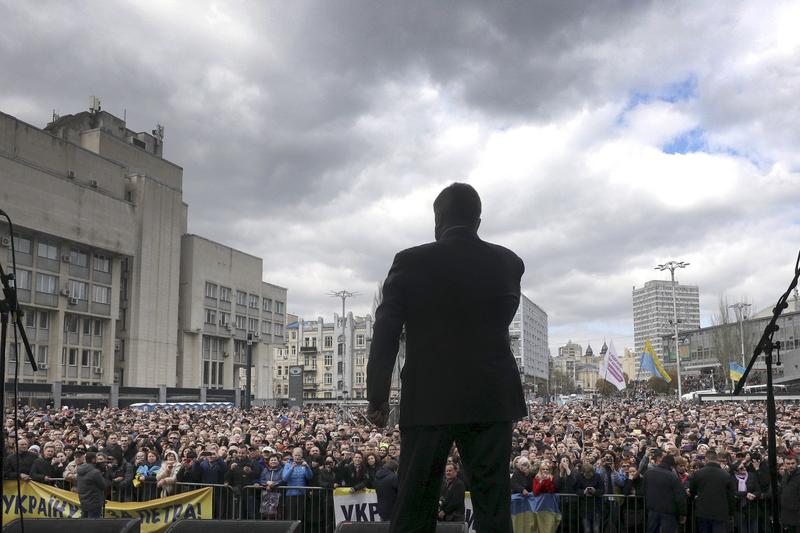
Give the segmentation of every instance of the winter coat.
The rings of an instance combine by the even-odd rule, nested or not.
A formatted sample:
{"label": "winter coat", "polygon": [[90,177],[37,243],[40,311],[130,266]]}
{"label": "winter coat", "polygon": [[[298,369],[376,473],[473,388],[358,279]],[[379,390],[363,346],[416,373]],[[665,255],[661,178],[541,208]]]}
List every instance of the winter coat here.
{"label": "winter coat", "polygon": [[515,468],[510,480],[511,490],[511,494],[519,494],[526,490],[530,493],[532,489],[533,477],[531,474],[524,474],[520,469]]}
{"label": "winter coat", "polygon": [[84,463],[77,467],[77,486],[81,507],[83,511],[92,511],[101,510],[105,504],[105,491],[107,487],[107,483],[102,473],[96,468],[94,464]]}
{"label": "winter coat", "polygon": [[553,478],[545,479],[541,479],[538,477],[533,477],[533,495],[536,496],[543,494],[556,493],[556,486]]}
{"label": "winter coat", "polygon": [[722,469],[718,463],[708,463],[691,476],[689,482],[690,494],[696,498],[694,508],[696,517],[722,521],[727,521],[732,514],[735,490],[735,486],[730,475]]}
{"label": "winter coat", "polygon": [[17,469],[17,454],[12,454],[7,457],[5,461],[5,470],[4,479],[17,479],[19,473],[30,475],[31,469],[38,456],[31,452],[26,451],[19,454],[19,472]]}
{"label": "winter coat", "polygon": [[783,526],[800,526],[800,468],[796,468],[793,472],[784,474],[781,486],[781,519]]}
{"label": "winter coat", "polygon": [[668,467],[657,465],[646,471],[642,477],[643,491],[648,511],[656,512],[679,517],[687,515],[687,499],[683,488],[677,475]]}
{"label": "winter coat", "polygon": [[258,479],[258,484],[266,487],[268,482],[272,482],[277,486],[285,485],[283,478],[283,470],[281,466],[280,466],[274,470],[267,468],[262,470]]}
{"label": "winter coat", "polygon": [[210,461],[199,461],[199,469],[201,473],[201,483],[206,484],[222,484],[224,481],[224,476],[228,469],[227,465],[223,459],[219,457]]}
{"label": "winter coat", "polygon": [[444,512],[444,521],[457,522],[465,522],[465,487],[463,482],[456,477],[451,484],[444,480],[440,493],[439,506],[439,510]]}
{"label": "winter coat", "polygon": [[376,471],[374,480],[373,482],[377,498],[377,509],[382,521],[388,521],[391,519],[399,488],[398,475],[387,468],[381,467]]}
{"label": "winter coat", "polygon": [[575,494],[582,496],[587,488],[591,487],[595,489],[594,496],[595,498],[604,494],[604,483],[602,477],[595,472],[592,477],[587,479],[585,475],[581,472],[579,472],[574,475],[574,490]]}
{"label": "winter coat", "polygon": [[[282,473],[282,478],[287,486],[296,487],[302,487],[307,486],[307,482],[313,478],[313,472],[310,467],[297,464],[297,465],[291,460],[285,464]],[[301,489],[289,489],[285,492],[287,496],[293,496],[302,495],[306,492]]]}
{"label": "winter coat", "polygon": [[175,462],[170,470],[166,463],[163,463],[161,467],[156,474],[156,481],[164,481],[161,487],[160,497],[172,496],[175,492],[177,479],[177,475],[181,468],[181,463]]}
{"label": "winter coat", "polygon": [[45,477],[51,478],[55,477],[53,471],[51,460],[41,456],[36,458],[31,467],[30,472],[30,476],[33,481],[44,483],[50,483],[45,481]]}

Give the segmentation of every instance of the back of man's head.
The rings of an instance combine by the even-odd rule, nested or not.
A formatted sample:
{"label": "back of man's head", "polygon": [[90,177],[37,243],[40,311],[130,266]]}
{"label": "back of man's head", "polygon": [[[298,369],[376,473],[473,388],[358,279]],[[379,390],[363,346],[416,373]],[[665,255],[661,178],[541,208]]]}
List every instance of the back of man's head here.
{"label": "back of man's head", "polygon": [[388,470],[396,473],[398,469],[398,462],[392,459],[388,459],[384,461],[383,466]]}
{"label": "back of man's head", "polygon": [[481,201],[477,192],[470,184],[455,182],[442,190],[435,200],[433,205],[436,218],[437,226],[448,227],[460,225],[473,226],[480,220],[481,210]]}
{"label": "back of man's head", "polygon": [[711,463],[712,462],[716,463],[718,460],[718,456],[717,452],[713,450],[710,450],[706,452],[705,457],[707,463]]}
{"label": "back of man's head", "polygon": [[84,458],[86,463],[96,463],[97,455],[97,453],[91,451],[86,453]]}

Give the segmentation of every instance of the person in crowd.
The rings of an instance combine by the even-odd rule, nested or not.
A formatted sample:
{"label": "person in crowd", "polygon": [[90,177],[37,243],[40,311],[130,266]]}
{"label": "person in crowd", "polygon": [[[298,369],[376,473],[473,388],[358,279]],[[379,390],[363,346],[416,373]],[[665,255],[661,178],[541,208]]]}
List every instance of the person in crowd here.
{"label": "person in crowd", "polygon": [[543,494],[556,493],[556,483],[552,471],[552,467],[548,460],[543,460],[539,465],[538,471],[532,480],[533,496],[539,496]]}
{"label": "person in crowd", "polygon": [[48,443],[44,447],[42,454],[33,461],[30,472],[30,478],[34,481],[48,484],[52,484],[52,480],[57,477],[53,472],[52,460],[55,454],[55,448],[52,443]]}
{"label": "person in crowd", "polygon": [[465,522],[465,489],[464,484],[458,477],[458,467],[453,463],[446,465],[444,479],[440,491],[438,515],[437,517],[439,521],[452,522]]}
{"label": "person in crowd", "polygon": [[260,511],[263,518],[268,519],[274,519],[278,518],[281,493],[277,488],[286,484],[283,479],[283,467],[280,455],[276,453],[273,453],[269,456],[266,468],[262,469],[257,483],[264,488],[261,496]]}
{"label": "person in crowd", "polygon": [[782,526],[786,529],[787,533],[800,533],[800,468],[798,468],[798,456],[788,455],[784,458],[783,465],[783,472],[781,480],[781,518]]}
{"label": "person in crowd", "polygon": [[378,513],[382,521],[390,521],[393,513],[398,492],[399,486],[399,482],[397,474],[398,464],[394,459],[388,458],[383,462],[382,466],[377,469],[374,480],[374,486],[377,498],[377,507]]}
{"label": "person in crowd", "polygon": [[180,471],[181,465],[178,459],[178,453],[169,448],[165,453],[164,460],[156,474],[156,482],[157,486],[160,490],[160,496],[164,497],[172,495],[176,492],[177,475]]}
{"label": "person in crowd", "polygon": [[729,520],[732,515],[735,491],[732,477],[721,468],[716,450],[708,450],[705,455],[705,465],[693,474],[689,480],[689,492],[695,500],[694,507],[699,533],[725,533],[727,529]]}
{"label": "person in crowd", "polygon": [[77,467],[77,490],[81,506],[81,514],[82,518],[101,518],[103,509],[105,505],[105,493],[108,486],[107,481],[103,473],[96,465],[97,457],[96,452],[87,452],[85,458],[85,462]]}
{"label": "person in crowd", "polygon": [[364,462],[362,452],[355,452],[352,457],[352,462],[346,470],[345,475],[344,484],[350,487],[351,492],[355,492],[369,487],[371,483],[370,474]]}
{"label": "person in crowd", "polygon": [[107,476],[110,481],[112,499],[120,501],[132,501],[132,482],[135,474],[133,466],[125,461],[120,448],[115,455],[108,455],[110,465],[108,471]]}
{"label": "person in crowd", "polygon": [[531,472],[531,465],[529,459],[523,456],[520,456],[514,460],[514,470],[511,477],[511,494],[520,494],[525,497],[527,497],[532,489],[533,483],[533,475]]}
{"label": "person in crowd", "polygon": [[313,477],[313,473],[307,462],[303,458],[303,449],[300,447],[295,447],[292,451],[291,457],[284,466],[282,472],[282,479],[285,485],[289,487],[285,493],[286,498],[285,507],[287,509],[288,519],[293,520],[302,520],[305,512],[305,499],[306,491],[301,487],[306,487],[308,483]]}
{"label": "person in crowd", "polygon": [[4,465],[4,479],[14,479],[29,480],[32,467],[34,462],[39,456],[35,453],[29,451],[29,443],[27,439],[20,438],[17,447],[17,452],[9,455],[5,458]]}
{"label": "person in crowd", "polygon": [[[644,500],[647,506],[648,515],[647,520],[647,533],[675,533],[678,529],[679,524],[685,524],[687,513],[687,498],[683,487],[677,475],[674,471],[675,460],[672,455],[659,454],[653,467],[646,470],[642,477]],[[634,469],[632,476],[639,476],[639,471]]]}
{"label": "person in crowd", "polygon": [[743,457],[741,461],[734,462],[731,466],[731,473],[735,487],[735,500],[734,517],[737,531],[741,533],[758,533],[759,521],[760,485],[755,471],[748,469],[748,463]]}
{"label": "person in crowd", "polygon": [[604,493],[604,483],[601,475],[597,473],[594,467],[591,463],[587,462],[581,465],[580,473],[575,476],[574,486],[575,494],[584,498],[585,504],[582,517],[583,530],[588,533],[600,533],[602,525],[602,517],[603,503],[601,497]]}

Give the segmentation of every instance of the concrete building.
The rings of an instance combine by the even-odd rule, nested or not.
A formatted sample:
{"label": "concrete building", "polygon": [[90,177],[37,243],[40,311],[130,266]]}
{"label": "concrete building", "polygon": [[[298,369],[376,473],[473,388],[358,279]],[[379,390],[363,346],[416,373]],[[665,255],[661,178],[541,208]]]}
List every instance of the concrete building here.
{"label": "concrete building", "polygon": [[305,401],[347,399],[366,400],[366,368],[372,334],[372,319],[370,315],[356,317],[349,313],[345,319],[334,313],[333,322],[325,322],[322,316],[309,322],[300,318],[286,325],[287,339],[286,346],[279,348],[274,365],[274,385],[275,397],[278,401],[287,399],[289,395],[288,372],[290,366],[299,365],[303,366],[303,397]]}
{"label": "concrete building", "polygon": [[524,380],[534,378],[546,381],[548,377],[548,361],[549,357],[548,340],[548,317],[546,312],[522,293],[518,308],[509,328],[509,334],[513,344],[518,341],[518,350],[515,354],[516,361]]}
{"label": "concrete building", "polygon": [[[674,337],[672,286],[672,282],[668,280],[653,280],[645,283],[643,287],[638,289],[634,286],[632,291],[634,334],[635,352],[643,353],[645,342],[649,339],[657,354],[662,361],[667,362],[674,359],[663,342],[664,337]],[[676,282],[675,288],[677,307],[678,328],[679,332],[693,330],[700,327],[699,287],[695,285],[682,285]]]}
{"label": "concrete building", "polygon": [[641,354],[639,354],[629,348],[624,348],[623,354],[620,358],[620,362],[624,373],[627,374],[631,381],[637,380],[647,380],[650,376],[649,372],[640,370]]}
{"label": "concrete building", "polygon": [[[42,130],[0,112],[0,203],[15,224],[13,237],[6,222],[0,222],[0,259],[8,271],[12,241],[17,251],[17,282],[27,330],[42,370],[34,375],[29,365],[22,365],[21,383],[46,383],[68,387],[129,388],[200,387],[205,300],[196,287],[201,275],[211,281],[219,274],[219,282],[233,289],[241,282],[250,294],[280,302],[285,311],[286,289],[261,283],[261,268],[243,267],[247,275],[234,271],[222,276],[223,266],[204,264],[225,254],[238,265],[241,252],[191,236],[186,241],[196,244],[184,269],[187,276],[186,298],[180,299],[182,240],[187,230],[187,206],[182,199],[183,168],[163,158],[163,128],[158,127],[150,133],[132,131],[122,119],[102,110],[96,100],[89,111],[57,117]],[[233,375],[224,364],[221,376],[208,381],[224,387],[235,387]],[[282,326],[274,308],[269,314],[259,308],[258,319]],[[7,375],[13,375],[15,353],[10,353]],[[159,391],[157,397],[169,397],[169,392]],[[269,375],[263,373],[261,381],[271,382]],[[246,318],[255,318],[247,307]]]}
{"label": "concrete building", "polygon": [[263,263],[262,259],[195,235],[187,234],[182,237],[180,300],[180,325],[177,378],[181,386],[233,389],[244,390],[248,343],[252,348],[253,373],[252,378],[254,398],[272,399],[272,357],[274,346],[284,344],[286,289],[262,281]]}
{"label": "concrete building", "polygon": [[554,369],[558,369],[563,375],[571,377],[576,387],[584,392],[591,392],[595,390],[597,380],[599,376],[599,372],[600,364],[607,350],[606,343],[603,344],[600,355],[596,357],[589,343],[585,352],[581,354],[581,346],[575,343],[570,340],[566,345],[559,348],[559,356],[553,358],[552,365]]}

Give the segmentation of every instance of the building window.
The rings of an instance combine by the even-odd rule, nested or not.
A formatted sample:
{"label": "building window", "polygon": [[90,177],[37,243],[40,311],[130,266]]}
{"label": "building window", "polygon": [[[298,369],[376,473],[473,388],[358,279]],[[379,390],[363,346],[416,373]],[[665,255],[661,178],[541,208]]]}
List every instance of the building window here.
{"label": "building window", "polygon": [[248,331],[253,332],[254,332],[258,331],[258,327],[259,321],[257,318],[249,318],[248,321]]}
{"label": "building window", "polygon": [[277,376],[281,376],[282,374],[282,367],[283,366],[279,365],[277,367]]}
{"label": "building window", "polygon": [[52,294],[56,294],[57,281],[57,277],[41,273],[37,273],[36,286],[36,290],[41,293]]}
{"label": "building window", "polygon": [[247,293],[243,291],[237,291],[236,294],[236,303],[239,305],[245,306],[247,303]]}
{"label": "building window", "polygon": [[82,334],[85,336],[91,336],[92,332],[92,322],[90,318],[83,318],[82,321]]}
{"label": "building window", "polygon": [[18,253],[31,254],[31,241],[29,238],[18,235],[15,235],[13,239],[14,243],[15,252]]}
{"label": "building window", "polygon": [[67,361],[69,366],[77,366],[78,353],[78,349],[76,348],[69,348],[68,351],[68,361]]}
{"label": "building window", "polygon": [[217,297],[217,285],[209,282],[206,282],[205,287],[205,296],[209,298],[213,298],[216,299]]}
{"label": "building window", "polygon": [[93,298],[93,302],[103,304],[110,304],[110,288],[102,286],[95,285],[93,287],[94,291]]}
{"label": "building window", "polygon": [[90,363],[91,351],[87,349],[83,349],[81,352],[81,365],[82,367],[86,367],[90,366]]}
{"label": "building window", "polygon": [[212,324],[216,325],[217,315],[216,311],[211,309],[206,309],[205,312],[205,323],[208,324]]}
{"label": "building window", "polygon": [[210,388],[222,388],[223,384],[223,371],[224,363],[223,359],[224,355],[224,339],[216,337],[203,336],[203,384]]}
{"label": "building window", "polygon": [[365,342],[365,335],[361,334],[357,334],[359,335],[356,335],[356,345],[359,346],[364,346]]}
{"label": "building window", "polygon": [[219,297],[220,301],[229,302],[231,301],[231,289],[227,287],[221,286],[219,286]]}
{"label": "building window", "polygon": [[330,367],[332,364],[332,354],[330,353],[326,353],[324,356],[324,365],[328,367]]}
{"label": "building window", "polygon": [[282,336],[283,334],[283,325],[275,322],[274,327],[274,335],[278,336]]}
{"label": "building window", "polygon": [[365,363],[365,357],[362,353],[355,358],[355,364],[359,366],[363,366]]}
{"label": "building window", "polygon": [[93,270],[100,272],[109,273],[111,261],[109,256],[100,254],[96,254],[93,258]]}
{"label": "building window", "polygon": [[325,336],[324,339],[324,348],[332,348],[333,338],[332,336]]}
{"label": "building window", "polygon": [[39,345],[37,353],[37,363],[41,365],[48,363],[48,355],[49,347],[45,345]]}
{"label": "building window", "polygon": [[284,302],[278,301],[276,301],[275,304],[276,309],[276,313],[281,314],[285,313],[284,312]]}
{"label": "building window", "polygon": [[30,290],[31,286],[31,272],[24,270],[16,270],[16,288],[21,289]]}
{"label": "building window", "polygon": [[337,355],[342,356],[344,353],[344,344],[342,343],[338,343],[337,350]]}
{"label": "building window", "polygon": [[249,307],[254,309],[258,309],[259,297],[259,296],[251,294],[249,296]]}
{"label": "building window", "polygon": [[246,363],[247,345],[246,341],[240,340],[234,340],[234,363]]}
{"label": "building window", "polygon": [[37,315],[39,319],[39,329],[45,330],[49,329],[49,313],[45,311],[37,311]]}
{"label": "building window", "polygon": [[88,267],[88,254],[79,250],[75,249],[70,249],[70,263],[76,266],[81,267]]}
{"label": "building window", "polygon": [[103,333],[103,321],[99,319],[95,319],[94,322],[94,335],[98,337],[102,337]]}
{"label": "building window", "polygon": [[262,321],[261,326],[261,331],[262,333],[267,335],[271,334],[272,329],[271,327],[271,323],[267,321]]}
{"label": "building window", "polygon": [[356,372],[355,377],[355,383],[358,384],[363,384],[364,382],[364,373],[362,372]]}
{"label": "building window", "polygon": [[220,312],[219,315],[219,324],[222,326],[228,326],[230,323],[230,314],[225,312]]}
{"label": "building window", "polygon": [[76,280],[69,280],[68,282],[69,296],[76,299],[81,300],[87,300],[88,298],[87,284]]}
{"label": "building window", "polygon": [[246,327],[247,323],[247,317],[240,315],[236,315],[236,320],[235,325],[237,329],[242,329],[243,331]]}
{"label": "building window", "polygon": [[263,298],[262,301],[262,310],[266,312],[271,312],[272,308],[272,300],[268,298]]}
{"label": "building window", "polygon": [[94,350],[92,353],[92,366],[98,369],[101,365],[101,354],[102,352],[98,350]]}
{"label": "building window", "polygon": [[331,385],[332,383],[332,374],[328,372],[327,371],[324,375],[324,384],[327,385]]}
{"label": "building window", "polygon": [[39,242],[38,245],[37,254],[39,257],[54,260],[58,259],[58,247],[53,244],[45,242]]}

